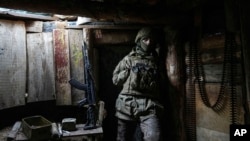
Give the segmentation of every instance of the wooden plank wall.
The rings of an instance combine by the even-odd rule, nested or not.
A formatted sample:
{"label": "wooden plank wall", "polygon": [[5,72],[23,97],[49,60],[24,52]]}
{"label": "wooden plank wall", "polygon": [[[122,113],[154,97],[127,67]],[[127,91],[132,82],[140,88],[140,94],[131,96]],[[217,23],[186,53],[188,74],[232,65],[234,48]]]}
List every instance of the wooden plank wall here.
{"label": "wooden plank wall", "polygon": [[[69,40],[70,58],[70,62],[71,66],[70,68],[71,78],[73,78],[82,83],[84,83],[84,67],[82,50],[83,38],[83,34],[82,30],[70,29],[69,30]],[[73,87],[71,87],[72,99],[72,104],[76,106],[77,102],[85,97],[85,91],[79,90]]]}
{"label": "wooden plank wall", "polygon": [[29,64],[28,71],[28,96],[27,101],[30,102],[52,100],[54,99],[55,91],[55,78],[54,63],[54,59],[52,41],[52,33],[47,32],[49,33],[27,33],[27,42],[28,66]]}
{"label": "wooden plank wall", "polygon": [[71,87],[69,83],[68,82],[70,79],[70,67],[69,52],[68,35],[68,31],[64,29],[56,29],[54,30],[53,31],[53,37],[55,64],[56,71],[55,69],[56,77],[56,83],[55,81],[56,87],[56,101],[57,105],[71,105],[72,101],[71,100]]}
{"label": "wooden plank wall", "polygon": [[22,21],[0,20],[0,89],[0,110],[3,109],[23,105],[26,103],[52,100],[56,100],[56,105],[74,105],[81,99],[85,97],[85,92],[77,90],[71,86],[68,82],[70,78],[74,78],[84,83],[83,60],[82,53],[83,31],[82,29],[65,29],[65,22],[53,22],[31,21]]}
{"label": "wooden plank wall", "polygon": [[[223,68],[224,53],[225,39],[225,34],[220,34],[218,35],[214,35],[202,37],[201,41],[201,45],[198,52],[201,56],[201,64],[203,68],[204,72],[205,82],[205,90],[212,105],[215,103],[218,97],[222,80]],[[224,107],[220,112],[216,112],[211,109],[204,104],[201,98],[198,84],[196,82],[195,86],[196,100],[196,122],[197,126],[198,140],[204,134],[210,134],[210,132],[219,136],[224,136],[229,134],[229,126],[231,123],[231,115],[230,111],[231,111],[229,86],[226,87],[223,103]],[[242,94],[243,96],[242,89],[242,82],[241,84],[242,77],[241,57],[241,52],[240,48],[241,44],[237,38],[237,50],[236,54],[237,60],[237,71],[235,83],[237,84],[236,88],[237,98],[237,121],[240,125],[244,123],[244,110],[242,106]],[[186,58],[187,67],[190,67],[190,65]]]}
{"label": "wooden plank wall", "polygon": [[25,98],[24,98],[26,90],[26,48],[25,23],[21,21],[0,20],[0,109],[23,105],[25,104]]}

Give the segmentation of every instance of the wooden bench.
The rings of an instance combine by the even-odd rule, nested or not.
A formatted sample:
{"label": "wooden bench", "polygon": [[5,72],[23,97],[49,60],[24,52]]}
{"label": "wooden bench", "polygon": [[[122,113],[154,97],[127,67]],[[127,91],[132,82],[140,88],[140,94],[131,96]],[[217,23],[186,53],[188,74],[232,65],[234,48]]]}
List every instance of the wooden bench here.
{"label": "wooden bench", "polygon": [[[84,125],[86,124],[76,124],[76,129],[78,130],[72,131],[65,131],[61,130],[60,137],[59,139],[63,141],[101,141],[103,136],[103,131],[102,124],[103,120],[105,117],[104,103],[103,101],[99,101],[98,106],[98,113],[97,128],[89,130],[84,130]],[[4,137],[6,140],[7,141],[29,141],[29,140],[25,135],[22,130],[22,125],[21,121],[17,121],[13,126],[12,128],[9,127],[4,130]],[[53,141],[53,138],[52,138],[48,140],[51,141]],[[62,128],[56,126],[56,129]],[[57,139],[56,139],[54,140],[59,140]],[[0,139],[1,141],[1,137]]]}
{"label": "wooden bench", "polygon": [[67,131],[62,132],[62,138],[61,136],[62,141],[100,141],[102,140],[103,132],[102,124],[103,120],[105,117],[104,103],[103,101],[99,101],[98,106],[98,123],[97,123],[99,127],[98,127],[94,129],[88,130],[84,130],[84,124],[77,124],[76,126],[77,130],[76,131],[72,131],[68,132]]}
{"label": "wooden bench", "polygon": [[89,141],[98,141],[102,140],[103,132],[103,130],[101,126],[98,127],[94,129],[89,130],[85,130],[83,129],[84,125],[85,124],[77,124],[76,126],[77,130],[75,131],[61,131],[63,132],[62,134],[62,138],[61,136],[62,141],[86,141],[84,140]]}

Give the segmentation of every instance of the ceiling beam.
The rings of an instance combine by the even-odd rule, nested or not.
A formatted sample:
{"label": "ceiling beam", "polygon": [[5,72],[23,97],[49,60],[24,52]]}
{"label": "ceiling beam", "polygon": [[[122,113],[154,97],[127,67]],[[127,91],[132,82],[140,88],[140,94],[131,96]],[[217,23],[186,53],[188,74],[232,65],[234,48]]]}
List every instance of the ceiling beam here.
{"label": "ceiling beam", "polygon": [[72,15],[93,18],[99,20],[103,20],[102,19],[115,21],[120,22],[136,23],[161,24],[166,24],[177,23],[175,22],[181,20],[187,16],[183,14],[178,14],[178,12],[168,11],[166,10],[167,8],[161,5],[153,6],[146,5],[124,4],[113,3],[101,2],[86,0],[0,0],[0,7],[8,8],[13,9],[18,9],[33,12],[39,12],[55,14],[68,15]]}

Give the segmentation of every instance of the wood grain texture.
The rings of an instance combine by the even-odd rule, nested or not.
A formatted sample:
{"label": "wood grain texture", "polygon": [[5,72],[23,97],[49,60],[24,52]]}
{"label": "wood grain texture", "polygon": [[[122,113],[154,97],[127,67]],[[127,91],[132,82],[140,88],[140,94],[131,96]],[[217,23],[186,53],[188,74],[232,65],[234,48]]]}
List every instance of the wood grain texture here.
{"label": "wood grain texture", "polygon": [[53,31],[53,38],[54,50],[55,64],[56,72],[55,70],[56,76],[56,83],[55,81],[56,87],[56,101],[57,105],[71,105],[72,101],[71,100],[71,87],[69,83],[68,82],[70,79],[70,67],[69,52],[68,35],[68,31],[64,29],[56,29],[54,30]]}
{"label": "wood grain texture", "polygon": [[[83,38],[83,34],[82,30],[69,30],[69,43],[70,53],[70,57],[71,69],[70,67],[71,78],[73,78],[78,81],[82,83],[84,83],[84,67],[82,50]],[[76,106],[77,102],[85,97],[85,91],[79,90],[73,87],[71,87],[72,99],[72,104]]]}
{"label": "wood grain texture", "polygon": [[26,27],[26,31],[29,32],[42,32],[43,30],[43,22],[41,21],[26,21],[25,23]]}
{"label": "wood grain texture", "polygon": [[28,69],[28,73],[29,77],[28,82],[28,97],[27,101],[29,102],[42,101],[51,100],[55,99],[55,80],[54,59],[53,50],[52,37],[52,33],[29,33],[31,34],[27,34],[27,42],[28,62],[29,66]]}
{"label": "wood grain texture", "polygon": [[25,92],[26,86],[26,41],[25,26],[24,22],[20,21],[16,21],[0,20],[0,79],[0,109],[23,105],[25,104],[25,98],[24,98],[26,91]]}

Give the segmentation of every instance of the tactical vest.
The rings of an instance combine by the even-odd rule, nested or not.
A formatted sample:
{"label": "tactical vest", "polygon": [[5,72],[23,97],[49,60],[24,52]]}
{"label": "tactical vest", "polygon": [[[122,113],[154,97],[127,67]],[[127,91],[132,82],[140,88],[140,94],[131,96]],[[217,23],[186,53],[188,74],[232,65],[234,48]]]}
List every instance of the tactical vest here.
{"label": "tactical vest", "polygon": [[129,64],[130,68],[129,73],[129,75],[126,81],[123,86],[123,89],[121,93],[137,95],[147,95],[151,97],[158,97],[159,88],[159,77],[157,61],[158,61],[156,57],[152,56],[145,56],[137,55],[136,53],[132,53],[125,57],[126,64]]}

